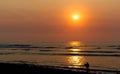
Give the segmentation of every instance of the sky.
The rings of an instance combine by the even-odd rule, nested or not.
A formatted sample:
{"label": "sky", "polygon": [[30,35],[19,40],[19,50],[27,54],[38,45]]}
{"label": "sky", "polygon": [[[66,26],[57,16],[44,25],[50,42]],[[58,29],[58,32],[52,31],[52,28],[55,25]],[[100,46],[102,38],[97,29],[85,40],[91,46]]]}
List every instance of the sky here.
{"label": "sky", "polygon": [[[42,42],[40,41],[47,42],[60,42],[68,41],[77,40],[85,42],[119,42],[120,40],[120,0],[0,0],[0,41],[3,42]],[[77,14],[81,17],[76,21],[71,17],[75,14]]]}

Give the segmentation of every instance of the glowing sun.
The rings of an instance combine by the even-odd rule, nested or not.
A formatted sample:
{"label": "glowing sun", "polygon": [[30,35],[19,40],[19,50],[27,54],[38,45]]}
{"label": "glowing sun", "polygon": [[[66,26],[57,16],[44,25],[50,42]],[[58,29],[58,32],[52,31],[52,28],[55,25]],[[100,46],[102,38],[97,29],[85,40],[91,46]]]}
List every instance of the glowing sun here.
{"label": "glowing sun", "polygon": [[75,14],[74,16],[73,14],[73,18],[74,20],[78,20],[79,19],[79,15]]}

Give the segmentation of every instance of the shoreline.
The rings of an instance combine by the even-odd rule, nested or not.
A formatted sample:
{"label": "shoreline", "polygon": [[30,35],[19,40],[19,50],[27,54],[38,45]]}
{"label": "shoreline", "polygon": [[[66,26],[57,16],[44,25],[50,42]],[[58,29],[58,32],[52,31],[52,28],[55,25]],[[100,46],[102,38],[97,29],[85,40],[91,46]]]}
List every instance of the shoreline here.
{"label": "shoreline", "polygon": [[60,74],[64,73],[69,74],[88,74],[90,73],[82,72],[75,71],[60,69],[51,67],[43,66],[36,65],[32,64],[28,64],[14,63],[0,63],[0,74],[48,74],[48,73],[52,74],[50,73],[55,74]]}

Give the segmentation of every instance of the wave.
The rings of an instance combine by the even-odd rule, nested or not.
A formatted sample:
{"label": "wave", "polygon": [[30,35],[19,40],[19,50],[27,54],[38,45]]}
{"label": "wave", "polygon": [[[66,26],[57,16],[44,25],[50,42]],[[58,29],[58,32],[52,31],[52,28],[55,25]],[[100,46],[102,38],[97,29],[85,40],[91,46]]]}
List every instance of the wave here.
{"label": "wave", "polygon": [[0,53],[0,55],[7,55],[14,54],[16,53]]}
{"label": "wave", "polygon": [[53,56],[51,55],[56,56],[111,56],[120,57],[120,54],[78,54],[66,53],[18,53],[16,54],[23,55],[49,55]]}
{"label": "wave", "polygon": [[40,54],[41,55],[57,55],[60,56],[58,55],[65,56],[116,56],[120,57],[120,54],[42,54],[44,53]]}
{"label": "wave", "polygon": [[22,44],[21,44],[0,44],[0,48],[37,48],[33,46],[32,45]]}
{"label": "wave", "polygon": [[[120,53],[120,51],[75,51],[73,52],[85,53]],[[72,52],[74,51],[69,51]]]}
{"label": "wave", "polygon": [[[59,48],[66,49],[72,49],[75,47],[69,46],[64,46],[66,45],[61,46],[57,45],[58,44],[54,45],[50,45],[50,46],[46,44],[47,45],[41,45],[43,44],[39,45],[25,44],[0,44],[0,48],[38,48],[51,49]],[[80,45],[82,46],[78,46],[78,48],[82,48],[95,49],[106,49],[104,48],[109,49],[120,49],[120,45]]]}

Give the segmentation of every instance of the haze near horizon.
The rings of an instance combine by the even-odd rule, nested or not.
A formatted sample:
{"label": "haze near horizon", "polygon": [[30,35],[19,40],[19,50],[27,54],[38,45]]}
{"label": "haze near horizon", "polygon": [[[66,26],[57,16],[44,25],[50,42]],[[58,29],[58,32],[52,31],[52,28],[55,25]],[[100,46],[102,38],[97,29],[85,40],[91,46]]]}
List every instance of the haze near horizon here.
{"label": "haze near horizon", "polygon": [[[66,41],[77,40],[85,42],[89,41],[92,42],[97,42],[101,41],[106,42],[113,41],[118,42],[120,37],[120,4],[119,6],[120,0],[61,0],[63,1],[57,0],[10,0],[1,0],[0,3],[0,41],[3,42],[29,42],[50,41],[54,42],[59,41]],[[73,17],[74,15],[74,19]]]}

